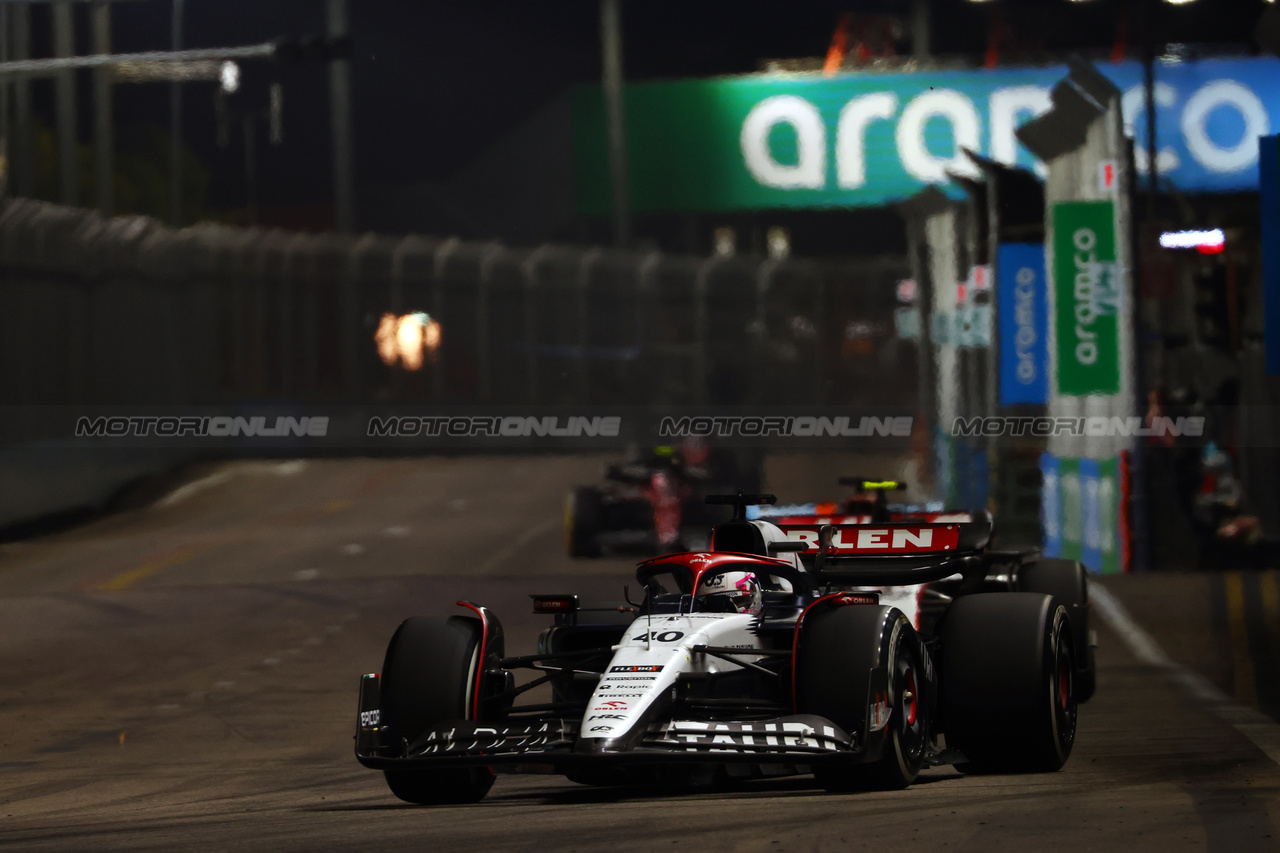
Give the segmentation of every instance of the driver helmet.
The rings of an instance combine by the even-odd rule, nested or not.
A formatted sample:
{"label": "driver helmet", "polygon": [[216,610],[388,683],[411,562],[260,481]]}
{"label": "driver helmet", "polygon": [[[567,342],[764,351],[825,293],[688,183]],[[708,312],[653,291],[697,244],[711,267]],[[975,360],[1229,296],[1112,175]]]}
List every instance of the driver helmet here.
{"label": "driver helmet", "polygon": [[762,593],[760,584],[752,572],[726,572],[709,578],[699,584],[698,596],[705,610],[716,612],[730,612],[758,614],[762,607]]}

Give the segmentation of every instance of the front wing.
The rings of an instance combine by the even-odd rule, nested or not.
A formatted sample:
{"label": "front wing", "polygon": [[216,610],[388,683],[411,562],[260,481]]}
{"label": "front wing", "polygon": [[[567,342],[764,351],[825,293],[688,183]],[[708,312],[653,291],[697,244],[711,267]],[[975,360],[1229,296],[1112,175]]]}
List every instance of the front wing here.
{"label": "front wing", "polygon": [[377,676],[368,675],[362,680],[360,715],[356,738],[356,758],[366,767],[386,769],[420,766],[540,764],[558,765],[603,762],[661,763],[682,761],[815,764],[831,761],[857,761],[866,757],[855,734],[847,733],[825,718],[809,715],[784,716],[771,719],[740,721],[671,720],[651,724],[634,745],[615,749],[593,749],[598,739],[579,740],[579,721],[571,719],[553,719],[528,722],[459,720],[443,723],[409,743],[381,723],[378,707]]}

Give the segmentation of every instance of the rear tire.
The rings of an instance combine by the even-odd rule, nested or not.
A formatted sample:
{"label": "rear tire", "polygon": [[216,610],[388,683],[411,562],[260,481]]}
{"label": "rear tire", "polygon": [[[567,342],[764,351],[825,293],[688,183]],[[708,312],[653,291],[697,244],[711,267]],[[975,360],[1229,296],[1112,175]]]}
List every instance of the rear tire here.
{"label": "rear tire", "polygon": [[[463,617],[437,618],[418,617],[403,621],[390,642],[382,668],[380,705],[383,723],[409,744],[444,721],[470,719],[475,687],[481,664],[479,659],[482,629],[476,620]],[[397,769],[384,771],[389,789],[401,800],[420,805],[472,803],[484,798],[495,780],[490,767],[431,769]]]}
{"label": "rear tire", "polygon": [[1079,703],[1087,702],[1094,694],[1096,683],[1096,665],[1089,635],[1089,607],[1087,589],[1087,571],[1083,565],[1072,560],[1053,558],[1042,558],[1019,569],[1019,590],[1056,596],[1067,608],[1072,625],[1073,641],[1077,664],[1076,679],[1076,696]]}
{"label": "rear tire", "polygon": [[[888,608],[858,605],[828,609],[806,619],[803,629],[804,654],[798,663],[797,684],[800,712],[826,717],[848,732],[864,732],[872,670],[881,665],[880,649],[884,635]],[[920,687],[924,675],[916,641],[905,618],[899,613],[889,629],[891,671],[889,681],[890,718],[887,726],[883,752],[879,760],[869,765],[832,765],[815,767],[814,776],[827,791],[838,792],[863,789],[901,789],[911,784],[919,774],[929,736],[929,719]],[[916,687],[909,702],[903,699],[910,685]]]}
{"label": "rear tire", "polygon": [[957,767],[965,772],[1054,771],[1061,768],[1071,753],[1076,731],[1075,665],[1071,626],[1065,605],[1050,596],[1033,593],[989,593],[961,597],[952,604],[942,623],[941,702],[948,747],[958,749],[969,761]]}
{"label": "rear tire", "polygon": [[576,487],[567,499],[565,511],[565,532],[567,553],[572,557],[599,557],[602,551],[596,541],[596,536],[602,528],[604,515],[603,504],[599,490],[591,487]]}

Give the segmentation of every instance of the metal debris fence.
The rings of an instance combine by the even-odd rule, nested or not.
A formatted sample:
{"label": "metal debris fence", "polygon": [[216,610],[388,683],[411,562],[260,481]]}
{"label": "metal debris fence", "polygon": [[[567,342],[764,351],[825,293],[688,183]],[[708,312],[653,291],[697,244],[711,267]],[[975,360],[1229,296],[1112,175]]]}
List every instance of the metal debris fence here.
{"label": "metal debris fence", "polygon": [[[0,207],[0,398],[7,404],[116,403],[172,404],[264,400],[439,403],[784,404],[911,406],[916,401],[915,347],[894,337],[895,283],[907,274],[904,258],[838,262],[734,256],[698,257],[549,245],[527,248],[418,236],[311,234],[205,224],[176,231],[143,217],[100,218],[95,212],[12,198]],[[383,312],[427,311],[442,327],[442,342],[433,360],[415,373],[381,363],[372,337]]]}

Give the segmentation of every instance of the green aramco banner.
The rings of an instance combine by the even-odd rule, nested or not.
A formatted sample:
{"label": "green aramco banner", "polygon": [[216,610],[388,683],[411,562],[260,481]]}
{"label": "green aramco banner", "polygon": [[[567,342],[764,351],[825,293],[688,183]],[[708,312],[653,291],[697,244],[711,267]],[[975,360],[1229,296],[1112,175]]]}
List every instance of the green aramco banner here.
{"label": "green aramco banner", "polygon": [[1055,319],[1058,394],[1065,395],[1117,394],[1120,388],[1118,315],[1122,278],[1117,264],[1115,217],[1113,201],[1070,201],[1053,203],[1053,227]]}

